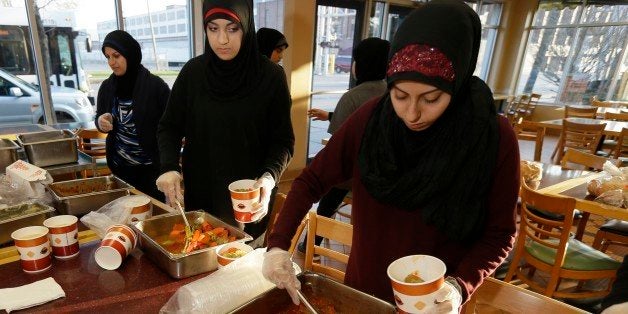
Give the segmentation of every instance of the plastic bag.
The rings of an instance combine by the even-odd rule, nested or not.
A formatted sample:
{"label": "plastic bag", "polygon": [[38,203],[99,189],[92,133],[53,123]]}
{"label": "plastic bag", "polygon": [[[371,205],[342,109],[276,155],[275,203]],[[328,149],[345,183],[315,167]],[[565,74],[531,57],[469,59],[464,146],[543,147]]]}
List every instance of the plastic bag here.
{"label": "plastic bag", "polygon": [[29,192],[30,187],[19,183],[19,181],[12,181],[10,177],[5,175],[0,175],[0,208],[5,208],[20,204],[30,200],[34,200],[40,203],[51,205],[52,203],[52,196],[44,191],[44,185],[40,183],[36,184],[41,187],[37,189],[43,191],[34,195]]}
{"label": "plastic bag", "polygon": [[92,230],[101,238],[105,236],[108,228],[115,224],[127,224],[131,216],[132,208],[145,201],[146,197],[142,195],[130,195],[128,196],[121,197],[106,204],[96,211],[89,212],[80,219],[82,223]]}
{"label": "plastic bag", "polygon": [[595,200],[596,201],[613,206],[626,208],[627,202],[628,193],[624,193],[623,189],[614,189],[616,190],[611,190],[604,192],[598,196]]}
{"label": "plastic bag", "polygon": [[596,197],[601,195],[606,192],[614,190],[622,190],[624,186],[624,182],[625,182],[621,176],[613,176],[609,177],[603,177],[598,179],[594,179],[589,181],[587,187],[588,192]]}
{"label": "plastic bag", "polygon": [[543,172],[543,167],[542,163],[530,161],[522,160],[520,164],[520,170],[522,178],[525,182],[534,181],[541,181]]}
{"label": "plastic bag", "polygon": [[[159,313],[226,313],[233,310],[259,295],[275,287],[273,283],[264,278],[261,269],[266,248],[259,248],[236,260],[224,267],[205,277],[180,287],[177,291],[161,309]],[[298,274],[300,271],[299,267],[293,263]]]}

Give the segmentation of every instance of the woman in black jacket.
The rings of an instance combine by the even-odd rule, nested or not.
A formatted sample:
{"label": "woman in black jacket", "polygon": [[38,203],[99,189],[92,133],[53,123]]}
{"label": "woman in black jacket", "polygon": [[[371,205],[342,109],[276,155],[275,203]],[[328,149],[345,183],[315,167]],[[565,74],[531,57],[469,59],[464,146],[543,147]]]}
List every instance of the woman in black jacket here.
{"label": "woman in black jacket", "polygon": [[[255,36],[252,0],[206,0],[202,6],[207,43],[205,53],[188,61],[177,77],[165,112],[159,124],[158,137],[161,159],[162,174],[156,183],[165,194],[170,205],[183,200],[180,183],[184,181],[184,197],[186,210],[203,210],[232,225],[236,225],[228,187],[231,182],[242,179],[257,179],[257,186],[261,188],[260,208],[254,212],[251,223],[247,223],[244,231],[256,238],[264,233],[267,223],[266,215],[273,190],[293,154],[294,138],[290,115],[291,101],[284,72],[281,67],[273,63],[259,52]],[[180,148],[185,137],[181,170],[179,164]]]}
{"label": "woman in black jacket", "polygon": [[156,133],[158,123],[164,111],[170,92],[168,85],[160,78],[150,73],[141,63],[142,55],[139,43],[129,34],[119,29],[108,34],[103,41],[102,50],[113,72],[111,76],[102,83],[98,92],[97,103],[96,126],[101,132],[108,133],[106,143],[107,163],[113,174],[119,177],[139,190],[162,201],[166,198],[155,186],[155,181],[159,174],[160,164]]}

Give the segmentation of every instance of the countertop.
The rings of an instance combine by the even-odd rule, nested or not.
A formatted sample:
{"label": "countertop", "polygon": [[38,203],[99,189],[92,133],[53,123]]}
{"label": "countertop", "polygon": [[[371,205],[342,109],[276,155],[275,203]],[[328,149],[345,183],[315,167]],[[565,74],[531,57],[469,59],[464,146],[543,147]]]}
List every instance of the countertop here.
{"label": "countertop", "polygon": [[66,260],[61,260],[53,258],[52,267],[44,272],[36,274],[28,274],[22,271],[19,261],[8,263],[0,266],[0,288],[16,287],[31,283],[49,277],[53,277],[66,293],[66,297],[20,311],[16,313],[44,312],[57,313],[110,313],[114,312],[141,313],[156,313],[181,286],[208,275],[207,273],[179,280],[174,279],[160,269],[139,250],[134,251],[123,263],[119,269],[111,271],[105,270],[96,264],[93,255],[101,241],[97,240],[80,245],[80,253],[77,257]]}

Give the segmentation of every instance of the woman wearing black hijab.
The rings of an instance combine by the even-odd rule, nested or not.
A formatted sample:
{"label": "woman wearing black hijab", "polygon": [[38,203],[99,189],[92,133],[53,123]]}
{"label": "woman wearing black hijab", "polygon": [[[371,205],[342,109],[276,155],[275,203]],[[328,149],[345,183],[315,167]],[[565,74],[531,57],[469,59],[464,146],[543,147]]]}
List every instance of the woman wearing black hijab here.
{"label": "woman wearing black hijab", "polygon": [[257,41],[260,53],[264,55],[274,63],[279,63],[283,57],[283,53],[289,46],[284,35],[277,30],[269,28],[260,28],[257,32]]}
{"label": "woman wearing black hijab", "polygon": [[382,98],[363,105],[345,122],[315,159],[294,182],[287,199],[270,236],[263,271],[267,278],[290,291],[298,287],[286,262],[290,256],[285,252],[300,221],[316,200],[335,184],[352,179],[352,198],[353,240],[346,272],[345,283],[364,292],[395,303],[387,270],[389,264],[400,257],[418,254],[432,255],[442,260],[447,266],[447,279],[437,296],[449,295],[450,301],[426,304],[454,312],[503,261],[513,246],[516,229],[515,212],[519,183],[519,157],[518,142],[507,120],[496,114],[491,91],[482,80],[472,75],[476,65],[481,37],[481,25],[478,15],[461,0],[434,0],[410,13],[400,26],[391,44],[387,73],[388,91]]}
{"label": "woman wearing black hijab", "polygon": [[[387,85],[385,81],[388,60],[387,60],[390,44],[387,40],[373,37],[362,40],[353,50],[353,55],[352,74],[356,79],[357,85],[348,91],[341,97],[336,106],[333,113],[318,109],[310,109],[307,114],[315,120],[325,121],[330,119],[330,124],[327,132],[333,135],[350,115],[362,105],[369,100],[376,97],[381,97],[387,90]],[[320,201],[317,208],[317,213],[322,216],[329,217],[333,216],[345,197],[349,193],[348,186],[344,185],[332,188]],[[298,247],[299,251],[305,253],[305,244],[303,241]],[[322,238],[317,235],[316,240],[317,245],[321,243]]]}
{"label": "woman wearing black hijab", "polygon": [[108,79],[104,80],[99,89],[97,99],[96,127],[102,132],[109,133],[106,140],[107,162],[108,166],[114,174],[141,191],[163,202],[164,196],[156,187],[154,183],[160,172],[159,156],[156,133],[159,120],[164,111],[170,90],[167,84],[160,78],[150,73],[146,68],[141,65],[142,55],[139,43],[129,34],[120,30],[109,32],[102,43],[102,51],[113,72]]}
{"label": "woman wearing black hijab", "polygon": [[[252,0],[210,0],[203,3],[204,24],[209,46],[203,55],[194,58],[186,63],[175,81],[166,110],[159,124],[158,138],[161,156],[162,174],[157,181],[158,188],[165,193],[168,201],[171,205],[183,200],[180,183],[184,182],[184,197],[186,210],[203,210],[232,225],[236,225],[228,187],[231,182],[242,179],[258,179],[256,184],[262,188],[261,208],[253,216],[254,223],[246,223],[244,231],[256,238],[265,231],[271,193],[293,154],[294,138],[290,116],[290,97],[284,72],[279,66],[271,62],[258,51],[254,30]],[[183,137],[185,141],[182,159],[182,178],[179,163],[180,150]]]}

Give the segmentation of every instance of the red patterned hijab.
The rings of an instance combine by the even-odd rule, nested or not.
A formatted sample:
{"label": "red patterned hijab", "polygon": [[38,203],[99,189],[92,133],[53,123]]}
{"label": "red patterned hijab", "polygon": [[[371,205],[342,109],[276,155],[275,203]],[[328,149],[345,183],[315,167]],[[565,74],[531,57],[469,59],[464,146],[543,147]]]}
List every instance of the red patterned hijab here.
{"label": "red patterned hijab", "polygon": [[481,23],[476,13],[460,0],[435,0],[413,11],[401,24],[391,44],[387,77],[389,87],[399,80],[413,80],[434,86],[452,95],[450,105],[432,126],[425,130],[417,132],[409,130],[395,112],[388,92],[382,99],[368,123],[362,142],[358,159],[362,182],[370,194],[379,201],[410,211],[420,210],[425,223],[434,225],[452,240],[471,240],[482,226],[486,212],[487,198],[492,179],[498,148],[498,128],[497,117],[490,88],[480,79],[472,76],[477,59],[481,36]]}

